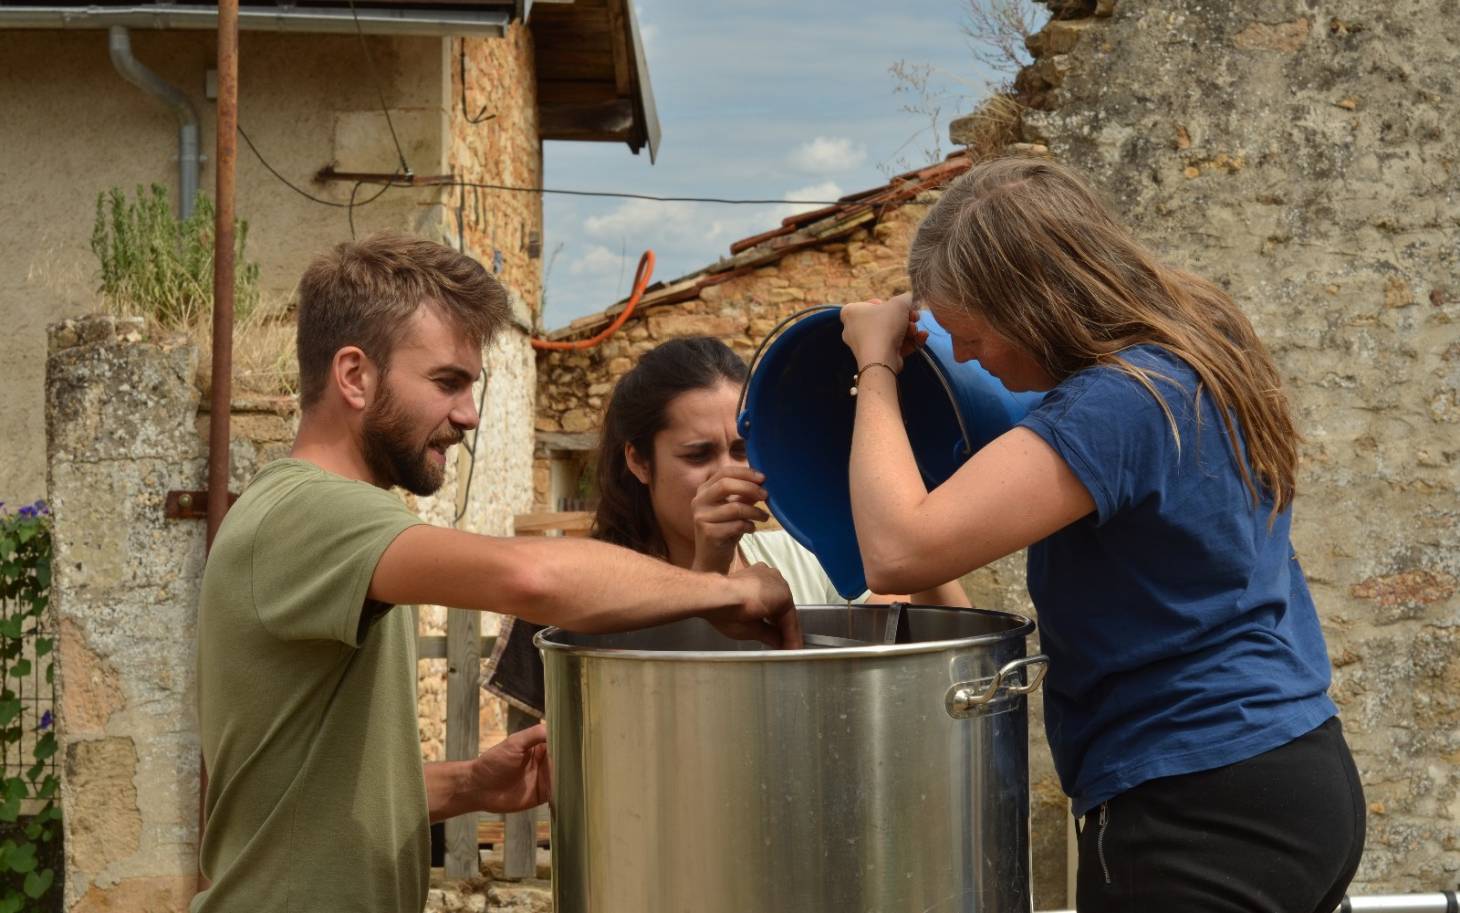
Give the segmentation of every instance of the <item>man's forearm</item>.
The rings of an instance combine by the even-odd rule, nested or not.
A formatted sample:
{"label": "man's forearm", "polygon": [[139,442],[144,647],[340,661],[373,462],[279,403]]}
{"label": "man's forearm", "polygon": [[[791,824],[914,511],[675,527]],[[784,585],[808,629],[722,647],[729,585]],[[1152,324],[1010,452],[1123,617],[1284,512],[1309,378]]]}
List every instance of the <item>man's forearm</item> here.
{"label": "man's forearm", "polygon": [[485,810],[473,803],[472,793],[468,790],[470,761],[429,762],[425,766],[425,779],[430,823],[436,823],[468,812]]}
{"label": "man's forearm", "polygon": [[727,576],[686,571],[663,561],[593,540],[487,537],[438,527],[418,526],[403,532],[381,558],[371,585],[371,597],[396,604],[434,604],[511,614],[539,624],[556,625],[575,631],[596,632],[633,629],[743,604],[744,585]]}

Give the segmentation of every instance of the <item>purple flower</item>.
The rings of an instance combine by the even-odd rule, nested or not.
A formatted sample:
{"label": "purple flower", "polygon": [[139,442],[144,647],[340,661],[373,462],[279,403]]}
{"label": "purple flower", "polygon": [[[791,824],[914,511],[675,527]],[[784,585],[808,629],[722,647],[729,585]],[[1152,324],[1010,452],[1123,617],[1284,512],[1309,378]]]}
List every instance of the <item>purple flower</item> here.
{"label": "purple flower", "polygon": [[19,514],[23,517],[31,517],[35,516],[35,509],[29,505],[24,507],[20,508]]}
{"label": "purple flower", "polygon": [[37,728],[39,730],[46,730],[52,727],[54,721],[52,711],[46,710],[43,714]]}

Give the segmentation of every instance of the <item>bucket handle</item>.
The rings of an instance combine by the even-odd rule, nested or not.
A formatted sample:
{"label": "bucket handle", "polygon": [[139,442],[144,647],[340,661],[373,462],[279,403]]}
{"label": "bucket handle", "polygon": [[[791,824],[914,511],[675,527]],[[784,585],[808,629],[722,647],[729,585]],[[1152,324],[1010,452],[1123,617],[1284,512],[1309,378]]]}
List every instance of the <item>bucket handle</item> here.
{"label": "bucket handle", "polygon": [[[991,679],[958,682],[950,686],[945,696],[945,707],[949,715],[957,720],[970,717],[997,698],[1015,695],[1028,695],[1038,689],[1048,670],[1048,657],[1042,653],[1034,656],[1014,660],[1001,667]],[[1016,673],[1022,673],[1015,680]]]}
{"label": "bucket handle", "polygon": [[[822,311],[839,309],[841,305],[815,305],[796,312],[781,320],[766,336],[757,347],[748,366],[746,377],[739,394],[736,411],[738,429],[742,436],[748,436],[749,424],[744,412],[750,383],[765,351],[773,340],[790,324],[810,314]],[[947,378],[935,359],[927,351],[925,345],[919,344],[913,349],[924,359],[942,387],[956,418],[964,445],[963,454],[965,459],[973,453],[973,446],[964,417]]]}
{"label": "bucket handle", "polygon": [[[772,341],[790,324],[805,316],[820,311],[837,309],[839,305],[815,305],[796,312],[781,320],[765,337],[757,347],[747,368],[747,373],[738,398],[736,413],[738,424],[744,412],[750,381],[765,351]],[[746,428],[741,426],[740,431],[743,436],[746,432]]]}

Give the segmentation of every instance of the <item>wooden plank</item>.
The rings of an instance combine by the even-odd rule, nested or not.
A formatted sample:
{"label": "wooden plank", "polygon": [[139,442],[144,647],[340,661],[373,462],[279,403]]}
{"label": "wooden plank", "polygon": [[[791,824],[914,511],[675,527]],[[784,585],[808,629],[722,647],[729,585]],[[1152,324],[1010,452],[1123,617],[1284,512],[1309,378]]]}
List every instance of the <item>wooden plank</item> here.
{"label": "wooden plank", "polygon": [[618,98],[620,94],[611,81],[601,80],[539,80],[537,94],[540,105],[548,106],[582,104],[599,104],[612,101]]}
{"label": "wooden plank", "polygon": [[[535,877],[536,871],[536,833],[534,809],[507,815],[504,824],[503,863],[503,874],[505,879],[519,879]],[[528,728],[537,723],[537,719],[509,704],[508,719],[508,732],[515,732]]]}
{"label": "wooden plank", "polygon": [[539,134],[544,139],[615,139],[626,138],[634,125],[633,105],[629,99],[616,99],[607,103],[540,106],[539,117]]}
{"label": "wooden plank", "polygon": [[624,7],[626,0],[610,0],[607,7],[609,15],[609,37],[612,47],[614,70],[614,83],[618,94],[625,97],[630,96],[632,87],[630,81],[631,65],[629,44],[631,38],[625,15]]}
{"label": "wooden plank", "polygon": [[540,535],[548,532],[561,531],[569,535],[577,533],[586,534],[591,528],[595,513],[588,511],[570,511],[566,512],[538,512],[517,515],[514,519],[514,535]]}
{"label": "wooden plank", "polygon": [[[488,818],[484,816],[478,825],[478,836],[479,846],[501,847],[505,838],[505,820]],[[535,823],[535,844],[539,847],[547,847],[550,843],[550,822],[546,820],[540,820]]]}
{"label": "wooden plank", "polygon": [[[448,658],[447,687],[446,760],[466,760],[474,758],[480,753],[479,721],[481,664],[480,641],[480,612],[448,608],[447,654]],[[453,878],[475,877],[480,874],[477,840],[477,813],[468,813],[448,820],[445,825],[446,851],[445,867],[447,876]]]}
{"label": "wooden plank", "polygon": [[540,431],[535,434],[535,445],[549,451],[571,451],[576,452],[597,451],[600,436],[595,432],[574,433],[570,432],[544,432]]}
{"label": "wooden plank", "polygon": [[[439,635],[427,635],[417,637],[417,659],[445,659],[448,655],[447,642],[449,638]],[[480,640],[479,655],[483,657],[489,657],[494,649],[496,641],[496,636],[483,636]]]}

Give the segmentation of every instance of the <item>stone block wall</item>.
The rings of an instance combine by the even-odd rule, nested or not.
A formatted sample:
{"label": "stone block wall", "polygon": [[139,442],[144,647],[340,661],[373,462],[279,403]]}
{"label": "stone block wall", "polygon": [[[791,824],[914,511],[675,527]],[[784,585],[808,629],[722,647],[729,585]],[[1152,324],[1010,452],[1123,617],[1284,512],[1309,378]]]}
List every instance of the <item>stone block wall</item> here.
{"label": "stone block wall", "polygon": [[1299,0],[1176,0],[1163,4],[1059,0],[1050,4],[1057,17],[1034,44],[1040,56],[1017,83],[1036,109],[1025,114],[1022,138],[1087,173],[1136,233],[1173,262],[1219,281],[1245,310],[1277,359],[1304,438],[1293,537],[1318,605],[1335,668],[1333,689],[1370,801],[1368,846],[1353,893],[1452,889],[1460,878],[1460,601],[1460,406],[1460,171],[1457,167],[1460,4],[1450,0],[1404,0],[1382,5],[1346,0],[1317,5]]}
{"label": "stone block wall", "polygon": [[[533,188],[541,186],[543,174],[532,35],[526,25],[519,21],[512,23],[505,38],[453,39],[452,99],[449,107],[450,153],[451,171],[463,182]],[[518,296],[518,317],[526,327],[535,326],[540,311],[543,222],[542,197],[537,193],[469,187],[449,188],[444,196],[449,238],[489,268]],[[460,62],[464,54],[467,89],[463,106]]]}
{"label": "stone block wall", "polygon": [[49,477],[55,542],[53,606],[60,632],[57,713],[63,755],[62,802],[66,861],[65,910],[184,910],[195,887],[199,764],[194,672],[195,609],[202,567],[204,527],[200,522],[165,520],[162,506],[168,489],[202,489],[206,474],[204,454],[191,424],[198,405],[191,347],[143,338],[141,324],[96,317],[52,327],[46,382]]}

